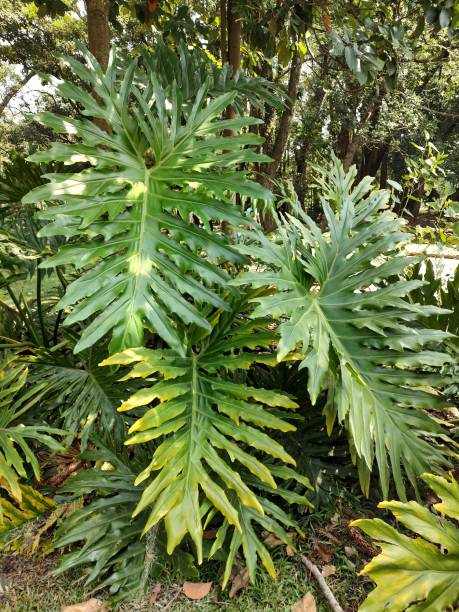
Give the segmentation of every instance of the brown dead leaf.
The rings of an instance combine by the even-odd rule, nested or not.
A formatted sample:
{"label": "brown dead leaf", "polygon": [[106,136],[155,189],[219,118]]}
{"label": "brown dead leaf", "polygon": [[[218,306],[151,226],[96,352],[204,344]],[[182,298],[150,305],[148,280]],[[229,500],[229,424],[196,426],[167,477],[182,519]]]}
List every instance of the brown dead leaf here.
{"label": "brown dead leaf", "polygon": [[292,546],[287,545],[285,550],[288,557],[293,557],[295,555],[294,550],[290,547]]}
{"label": "brown dead leaf", "polygon": [[275,547],[279,546],[283,544],[282,540],[275,536],[275,535],[271,533],[264,539],[264,543],[268,545],[268,546]]}
{"label": "brown dead leaf", "polygon": [[72,605],[64,607],[61,612],[108,612],[104,602],[96,598],[92,598],[87,601]]}
{"label": "brown dead leaf", "polygon": [[212,586],[212,582],[202,583],[197,583],[185,581],[183,585],[182,590],[185,595],[190,599],[195,600],[199,600],[203,598],[208,595],[210,591]]}
{"label": "brown dead leaf", "polygon": [[308,592],[305,596],[294,604],[292,608],[292,612],[317,612],[315,600],[311,592]]}
{"label": "brown dead leaf", "polygon": [[216,528],[209,528],[203,532],[203,539],[206,540],[212,540],[216,538],[216,536],[218,529]]}
{"label": "brown dead leaf", "polygon": [[156,601],[161,591],[161,586],[159,583],[154,586],[154,587],[148,601],[149,603],[149,605],[153,605]]}
{"label": "brown dead leaf", "polygon": [[332,556],[333,556],[329,548],[329,547],[326,546],[320,543],[316,543],[313,548],[313,553],[317,556],[321,558],[321,559],[324,563],[328,563],[332,560]]}
{"label": "brown dead leaf", "polygon": [[322,568],[321,572],[324,577],[327,577],[332,575],[336,573],[336,567],[332,565],[324,565]]}
{"label": "brown dead leaf", "polygon": [[232,579],[232,585],[229,593],[229,597],[232,598],[241,590],[246,589],[249,583],[249,576],[248,571],[245,567],[239,574],[235,575]]}
{"label": "brown dead leaf", "polygon": [[342,544],[341,540],[336,537],[332,532],[333,528],[335,527],[331,524],[324,529],[320,528],[316,531],[321,534],[328,538],[330,542],[332,542],[338,545]]}

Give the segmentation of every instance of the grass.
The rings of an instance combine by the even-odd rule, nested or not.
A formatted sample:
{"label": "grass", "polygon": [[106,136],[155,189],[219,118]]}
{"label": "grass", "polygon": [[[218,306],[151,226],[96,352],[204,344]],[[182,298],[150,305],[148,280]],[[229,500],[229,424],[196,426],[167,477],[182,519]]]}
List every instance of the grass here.
{"label": "grass", "polygon": [[[318,612],[329,612],[330,608],[315,581],[309,574],[297,555],[289,557],[284,546],[277,546],[272,551],[278,574],[277,580],[273,580],[264,572],[260,571],[255,582],[239,592],[234,598],[229,598],[229,588],[222,592],[219,584],[222,564],[215,561],[207,561],[200,567],[196,576],[188,579],[197,582],[212,582],[213,586],[209,595],[199,601],[189,601],[181,590],[185,578],[167,562],[158,565],[144,598],[138,601],[126,603],[118,608],[119,612],[147,612],[151,610],[173,612],[196,611],[214,612],[218,610],[233,612],[291,611],[293,605],[309,591],[313,592]],[[109,598],[107,593],[91,594],[89,589],[84,586],[84,574],[75,572],[56,577],[50,573],[60,560],[56,554],[41,559],[37,556],[27,557],[16,554],[4,554],[0,558],[0,610],[7,612],[60,612],[64,606],[84,601],[93,596],[105,601]],[[339,517],[317,516],[318,524],[312,516],[305,527],[306,537],[297,543],[299,550],[308,556],[317,566],[333,565],[335,573],[325,579],[346,612],[355,612],[371,586],[369,581],[357,573],[370,556],[352,539],[352,535],[347,528],[350,512],[340,511]],[[154,588],[158,584],[162,587],[155,603],[149,601]]]}
{"label": "grass", "polygon": [[[154,605],[148,602],[155,583],[154,582],[144,598],[136,602],[126,603],[120,608],[120,612],[136,612],[152,610],[171,610],[175,612],[190,611],[206,611],[226,610],[234,612],[290,611],[294,603],[310,590],[315,596],[318,612],[328,612],[330,608],[312,578],[308,576],[302,563],[298,560],[276,555],[276,564],[279,574],[277,580],[272,581],[266,573],[260,573],[255,583],[230,600],[227,589],[223,594],[217,582],[207,597],[199,601],[190,601],[181,592],[182,578],[176,575],[162,576],[160,594]],[[39,559],[27,559],[17,556],[7,555],[0,560],[2,591],[0,598],[0,608],[5,612],[60,612],[64,606],[84,601],[92,596],[105,600],[106,594],[91,595],[83,586],[82,575],[75,573],[57,577],[50,576],[49,572],[57,563],[56,557],[47,560]],[[346,611],[355,611],[365,595],[365,582],[354,573],[338,567],[337,574],[326,580]],[[200,580],[205,581],[215,578],[213,569],[201,571]]]}

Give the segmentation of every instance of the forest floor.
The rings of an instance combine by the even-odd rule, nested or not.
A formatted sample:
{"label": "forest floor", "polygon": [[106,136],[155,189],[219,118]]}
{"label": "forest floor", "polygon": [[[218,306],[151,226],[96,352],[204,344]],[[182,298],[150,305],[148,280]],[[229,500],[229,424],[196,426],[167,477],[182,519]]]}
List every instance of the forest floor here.
{"label": "forest floor", "polygon": [[[223,593],[219,585],[222,563],[207,561],[200,567],[198,576],[187,579],[193,582],[207,583],[212,582],[210,593],[198,601],[190,601],[183,592],[184,576],[166,566],[158,568],[157,577],[153,578],[143,600],[127,603],[119,608],[120,612],[136,612],[161,611],[168,612],[199,611],[260,612],[264,611],[289,612],[309,591],[314,598],[317,612],[329,612],[330,608],[315,580],[301,562],[300,554],[304,554],[319,567],[334,595],[346,612],[355,612],[372,586],[371,580],[357,574],[365,563],[377,552],[359,530],[348,526],[350,520],[356,517],[356,513],[349,509],[341,510],[336,515],[311,517],[305,530],[305,537],[297,540],[298,554],[275,541],[269,543],[279,577],[273,581],[265,572],[260,571],[254,584],[247,584],[243,573],[236,574],[228,588]],[[92,597],[98,598],[106,606],[99,610],[112,610],[107,602],[108,594],[103,592],[92,594],[84,584],[84,572],[75,572],[56,577],[50,572],[58,565],[59,557],[53,554],[46,557],[3,554],[0,558],[0,609],[5,612],[60,612],[67,606],[85,601]],[[238,592],[230,597],[231,587],[239,580],[242,587]],[[294,609],[300,612],[312,612],[313,608],[299,606]]]}

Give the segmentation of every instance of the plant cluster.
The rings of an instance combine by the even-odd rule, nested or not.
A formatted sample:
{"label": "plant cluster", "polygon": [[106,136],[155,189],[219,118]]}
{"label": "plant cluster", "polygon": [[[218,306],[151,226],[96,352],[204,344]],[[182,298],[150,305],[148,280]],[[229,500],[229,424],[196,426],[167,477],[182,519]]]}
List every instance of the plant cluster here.
{"label": "plant cluster", "polygon": [[[416,262],[399,251],[410,237],[389,207],[389,191],[376,189],[368,177],[358,183],[354,166],[347,174],[337,159],[319,178],[324,222],[320,226],[299,208],[277,219],[277,228],[268,239],[244,212],[240,201],[271,200],[270,192],[253,179],[252,168],[270,160],[256,150],[263,139],[250,129],[261,121],[243,114],[246,97],[253,105],[280,104],[270,83],[209,65],[204,55],[181,46],[177,53],[162,46],[127,62],[113,50],[106,71],[82,48],[85,64],[68,57],[63,61],[84,85],[55,81],[57,91],[80,108],[81,119],[44,113],[36,119],[68,140],[31,156],[30,161],[45,165],[58,163],[22,199],[26,225],[13,222],[2,232],[0,248],[15,242],[15,257],[0,259],[9,300],[3,307],[14,318],[16,334],[1,345],[8,356],[1,370],[0,476],[10,496],[20,503],[23,484],[29,477],[44,478],[29,439],[57,454],[76,447],[80,469],[58,492],[86,502],[60,522],[55,546],[74,548],[64,558],[59,571],[82,565],[88,568],[87,583],[109,588],[115,601],[135,596],[145,585],[158,543],[163,540],[170,556],[191,545],[198,563],[226,552],[222,583],[227,584],[236,559],[241,556],[253,581],[258,561],[275,577],[275,566],[261,534],[271,533],[295,550],[290,530],[299,528],[291,511],[293,505],[312,507],[308,491],[318,487],[301,468],[307,445],[292,453],[287,442],[307,413],[321,406],[328,434],[343,430],[365,494],[374,486],[385,500],[394,490],[402,500],[421,472],[441,472],[451,464],[454,442],[437,417],[448,405],[440,391],[449,381],[444,369],[454,360],[444,346],[453,334],[423,322],[450,312],[442,307],[410,299],[424,282],[402,276]],[[280,368],[306,372],[304,389],[277,389],[272,382]],[[33,274],[37,292],[32,301],[17,286]],[[209,548],[202,534],[209,528],[215,529],[215,540]],[[43,284],[52,278],[59,280],[47,294]],[[222,115],[229,105],[238,112],[232,119]]]}

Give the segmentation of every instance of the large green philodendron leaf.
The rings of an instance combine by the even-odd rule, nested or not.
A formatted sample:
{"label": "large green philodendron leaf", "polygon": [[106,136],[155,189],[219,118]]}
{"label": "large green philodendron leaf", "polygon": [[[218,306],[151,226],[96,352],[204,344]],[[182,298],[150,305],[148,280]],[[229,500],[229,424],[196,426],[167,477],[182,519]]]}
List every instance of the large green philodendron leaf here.
{"label": "large green philodendron leaf", "polygon": [[455,609],[459,601],[459,529],[455,523],[446,519],[445,516],[457,521],[459,514],[459,484],[452,478],[448,479],[425,473],[422,477],[441,501],[432,505],[437,515],[415,501],[406,502],[388,501],[380,503],[380,507],[390,510],[398,522],[422,537],[413,538],[399,532],[393,527],[380,519],[363,519],[352,522],[375,540],[375,544],[381,548],[381,553],[367,564],[361,573],[367,574],[376,582],[376,586],[359,609],[360,612],[380,612],[381,610],[419,612],[442,612],[448,609]]}
{"label": "large green philodendron leaf", "polygon": [[364,491],[368,491],[370,470],[376,457],[384,498],[388,495],[391,472],[398,492],[402,499],[405,494],[402,468],[415,487],[415,475],[448,465],[445,433],[438,421],[428,415],[426,409],[443,409],[447,404],[429,385],[443,383],[441,377],[419,371],[424,366],[439,366],[451,359],[448,355],[421,347],[442,342],[450,333],[423,328],[416,319],[430,314],[449,312],[435,307],[417,305],[405,299],[421,282],[392,279],[413,262],[413,258],[401,256],[397,249],[409,236],[401,231],[402,221],[386,210],[389,192],[372,190],[369,176],[353,188],[354,171],[345,174],[337,161],[323,184],[323,208],[328,227],[325,232],[301,210],[297,219],[290,215],[279,228],[280,240],[277,244],[260,235],[261,246],[245,247],[244,251],[258,259],[264,267],[256,272],[245,272],[233,282],[258,287],[269,285],[276,288],[276,294],[255,298],[259,305],[252,315],[280,318],[278,356],[279,361],[300,345],[304,358],[300,366],[308,369],[308,389],[313,403],[323,389],[328,389],[328,400],[325,412],[330,432],[336,417],[347,426]]}
{"label": "large green philodendron leaf", "polygon": [[[59,160],[67,164],[84,163],[90,167],[73,174],[57,173],[46,175],[50,182],[33,190],[24,198],[23,202],[62,201],[62,205],[49,207],[39,217],[53,221],[40,232],[42,236],[63,235],[72,241],[44,263],[45,267],[71,263],[85,271],[70,285],[58,307],[74,308],[64,323],[68,325],[91,319],[75,349],[80,351],[93,345],[107,333],[112,332],[111,352],[142,345],[144,328],[153,330],[178,352],[183,352],[177,321],[200,326],[210,332],[210,324],[202,313],[202,303],[225,309],[225,305],[215,288],[228,282],[228,274],[217,265],[217,261],[241,262],[245,260],[229,244],[225,236],[211,230],[211,220],[224,221],[237,226],[248,222],[231,200],[232,195],[269,198],[271,194],[236,168],[247,162],[263,162],[269,158],[251,150],[261,139],[250,132],[226,138],[222,133],[228,129],[240,129],[259,121],[252,118],[221,119],[222,112],[236,99],[237,91],[227,92],[213,99],[209,92],[210,82],[203,82],[192,103],[184,98],[174,80],[167,88],[158,84],[165,79],[145,70],[136,57],[121,76],[113,50],[106,75],[89,52],[83,51],[88,67],[70,57],[65,60],[71,70],[95,92],[97,100],[86,90],[68,82],[57,84],[59,93],[82,106],[84,115],[105,120],[109,131],[102,130],[89,120],[81,120],[45,113],[39,116],[40,121],[58,133],[65,133],[77,140],[71,144],[55,143],[49,151],[36,153],[30,158],[35,161]],[[201,221],[199,225],[190,221],[193,214]]]}
{"label": "large green philodendron leaf", "polygon": [[[149,405],[148,411],[129,429],[133,435],[125,444],[137,444],[162,438],[149,466],[136,479],[137,484],[155,475],[144,491],[135,515],[147,508],[151,509],[145,532],[164,518],[168,539],[168,553],[172,552],[188,532],[196,545],[198,561],[202,561],[203,524],[209,512],[220,512],[229,526],[233,526],[241,536],[232,557],[241,543],[253,578],[257,553],[270,572],[272,564],[262,545],[246,547],[249,519],[238,509],[242,506],[258,517],[264,528],[269,527],[262,500],[256,493],[256,488],[288,496],[290,492],[279,490],[274,477],[304,480],[285,466],[270,466],[256,456],[260,453],[293,465],[295,461],[280,444],[262,430],[266,428],[285,432],[296,429],[275,408],[295,409],[298,405],[286,395],[270,390],[250,387],[234,381],[235,370],[248,369],[253,362],[273,363],[274,354],[259,349],[269,346],[273,337],[264,320],[250,320],[240,312],[247,309],[247,299],[227,300],[232,307],[230,313],[220,309],[208,316],[214,325],[211,334],[203,338],[202,330],[196,328],[189,335],[184,357],[173,350],[130,349],[106,359],[101,365],[135,364],[129,376],[149,379],[150,383],[122,403],[121,411]],[[304,496],[296,496],[295,503],[309,503]],[[251,477],[255,480],[254,487],[247,485]]]}

